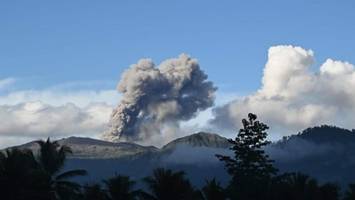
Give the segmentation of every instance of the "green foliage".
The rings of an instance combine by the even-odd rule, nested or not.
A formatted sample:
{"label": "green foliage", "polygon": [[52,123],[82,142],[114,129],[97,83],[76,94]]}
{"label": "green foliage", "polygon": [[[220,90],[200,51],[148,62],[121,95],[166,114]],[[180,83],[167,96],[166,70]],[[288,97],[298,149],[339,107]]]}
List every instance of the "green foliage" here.
{"label": "green foliage", "polygon": [[69,147],[65,146],[60,146],[55,140],[54,142],[50,141],[50,137],[45,141],[37,141],[37,143],[40,147],[40,151],[38,158],[39,162],[45,171],[51,175],[55,174],[61,170],[64,165],[66,158],[67,154],[68,154],[72,153]]}
{"label": "green foliage", "polygon": [[39,164],[41,167],[43,174],[46,178],[47,182],[46,185],[49,186],[50,193],[51,199],[66,199],[64,200],[76,199],[78,195],[79,197],[81,186],[74,182],[70,181],[70,178],[77,176],[83,176],[88,173],[84,170],[73,170],[60,173],[65,163],[66,158],[67,154],[71,153],[70,147],[65,146],[61,146],[56,142],[52,142],[49,138],[45,141],[37,141],[40,147],[38,159]]}
{"label": "green foliage", "polygon": [[60,147],[56,142],[51,142],[49,138],[47,141],[38,141],[40,149],[37,159],[30,150],[22,150],[16,149],[8,150],[4,153],[0,153],[0,194],[2,198],[14,200],[21,199],[53,200],[62,199],[70,200],[71,199],[77,199],[81,188],[79,184],[70,181],[69,179],[75,176],[87,175],[85,170],[75,170],[59,173],[64,165],[67,153],[70,153],[70,149],[64,146]]}
{"label": "green foliage", "polygon": [[152,177],[147,177],[143,180],[147,185],[151,193],[142,193],[141,198],[148,200],[194,200],[202,198],[200,192],[194,189],[188,180],[184,176],[184,172],[180,171],[179,172],[175,172],[161,168],[157,168],[159,169],[154,170]]}
{"label": "green foliage", "polygon": [[118,175],[105,181],[104,182],[106,186],[109,195],[109,199],[112,200],[123,200],[121,199],[128,200],[135,200],[140,193],[140,191],[138,190],[133,190],[135,184],[136,183],[127,176]]}
{"label": "green foliage", "polygon": [[83,188],[82,200],[109,200],[109,198],[107,194],[106,195],[106,191],[101,188],[101,185],[97,184],[93,184],[95,185],[85,185]]}
{"label": "green foliage", "polygon": [[258,121],[256,115],[249,113],[247,119],[242,119],[243,128],[239,130],[236,138],[229,141],[232,145],[231,149],[234,153],[234,157],[219,155],[216,156],[224,163],[228,173],[233,177],[228,189],[231,198],[236,199],[247,199],[249,200],[264,199],[268,189],[271,180],[278,170],[273,167],[273,162],[262,148],[271,142],[266,140],[267,135],[266,131],[269,127],[265,124]]}
{"label": "green foliage", "polygon": [[228,172],[231,176],[231,181],[227,188],[227,193],[230,199],[245,200],[282,200],[286,199],[291,200],[336,200],[340,198],[338,185],[329,183],[319,186],[316,180],[306,175],[299,173],[289,173],[277,175],[277,169],[273,166],[273,162],[265,152],[263,148],[271,142],[266,140],[267,136],[266,130],[269,129],[267,125],[257,121],[257,116],[250,113],[247,119],[242,120],[243,127],[239,132],[234,140],[229,140],[232,145],[231,150],[235,153],[233,158],[228,156],[216,155],[222,162],[224,162]]}
{"label": "green foliage", "polygon": [[269,127],[267,125],[256,120],[257,116],[249,112],[248,120],[244,119],[242,120],[243,128],[239,130],[239,132],[234,140],[229,140],[232,145],[231,150],[234,151],[234,158],[228,157],[230,156],[217,155],[218,158],[225,163],[225,165],[229,173],[235,181],[240,181],[246,178],[258,180],[259,179],[270,178],[276,174],[277,170],[272,166],[273,161],[269,157],[262,148],[271,142],[266,140],[267,135],[266,131]]}
{"label": "green foliage", "polygon": [[45,195],[40,185],[43,181],[43,177],[38,176],[40,173],[40,168],[32,152],[27,150],[12,149],[14,150],[6,150],[6,152],[0,152],[0,195],[1,199],[11,199],[15,200],[20,199],[29,199],[33,198],[42,199],[41,197]]}
{"label": "green foliage", "polygon": [[226,198],[225,192],[223,188],[221,186],[219,182],[217,182],[215,178],[209,181],[206,181],[206,184],[202,189],[203,196],[205,200],[225,200]]}
{"label": "green foliage", "polygon": [[280,200],[284,199],[293,200],[300,200],[298,199],[307,200],[335,200],[340,199],[340,193],[339,188],[336,184],[328,183],[323,185],[319,185],[317,181],[307,175],[300,173],[288,173],[275,177],[273,181],[269,198],[275,200]]}

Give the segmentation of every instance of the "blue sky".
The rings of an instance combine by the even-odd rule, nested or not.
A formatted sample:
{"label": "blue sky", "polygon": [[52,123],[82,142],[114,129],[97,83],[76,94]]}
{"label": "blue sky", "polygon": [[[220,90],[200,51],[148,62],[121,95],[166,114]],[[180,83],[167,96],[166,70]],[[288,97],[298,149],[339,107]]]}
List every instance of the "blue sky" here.
{"label": "blue sky", "polygon": [[[285,68],[292,69],[293,53],[301,52],[296,60],[307,61],[309,56],[316,61],[310,66],[302,66],[315,72],[309,76],[319,80],[316,85],[322,85],[319,68],[329,58],[345,62],[340,63],[330,61],[324,71],[330,72],[329,65],[351,76],[353,65],[347,65],[345,61],[355,64],[355,1],[336,1],[307,0],[293,1],[226,1],[190,0],[168,1],[164,0],[96,1],[12,1],[0,2],[0,116],[11,116],[0,125],[0,146],[7,146],[56,133],[52,137],[62,137],[80,133],[89,136],[97,137],[113,106],[119,102],[120,96],[115,89],[122,72],[129,66],[142,58],[152,58],[156,64],[168,58],[175,57],[182,53],[186,53],[198,59],[201,67],[218,88],[217,99],[218,107],[231,100],[236,100],[247,97],[259,99],[252,95],[261,88],[264,69],[270,47],[280,45],[301,46],[304,50],[281,47],[283,53],[279,56],[286,61]],[[326,117],[320,121],[312,121],[315,113],[330,102],[322,102],[313,95],[311,104],[305,100],[300,101],[294,99],[284,102],[282,109],[296,110],[295,119],[307,114],[312,124],[291,119],[284,121],[268,117],[266,110],[258,110],[267,122],[281,124],[285,127],[292,127],[292,131],[321,123],[337,124],[338,122]],[[355,110],[355,103],[346,108],[336,106],[337,102],[333,102],[335,117],[343,110]],[[211,108],[207,113],[202,113],[194,122],[206,122],[212,117]],[[350,112],[344,123],[339,123],[345,127],[352,127],[353,118]],[[241,110],[240,105],[257,110],[255,105],[231,104],[227,107]],[[233,123],[240,117],[238,111],[228,111]],[[350,94],[344,97],[344,102],[355,102]],[[45,130],[39,128],[41,124],[55,124]],[[278,65],[269,66],[270,71],[277,72]],[[349,81],[348,86],[341,86],[351,91],[353,82]],[[311,94],[323,95],[324,88]],[[269,91],[265,90],[263,95],[271,98]],[[342,91],[336,91],[331,95],[347,93]],[[67,119],[68,113],[74,116],[72,120]],[[292,106],[301,104],[306,106],[294,108]],[[58,129],[64,125],[69,128],[65,130]],[[81,129],[77,129],[76,124],[82,124]],[[309,49],[315,53],[303,53]],[[303,96],[302,92],[293,96]],[[296,89],[290,86],[287,90]],[[86,124],[94,124],[88,128]],[[337,76],[339,80],[345,77]],[[332,114],[322,113],[327,116]],[[106,104],[94,104],[102,102]]]}
{"label": "blue sky", "polygon": [[184,52],[199,59],[200,64],[212,80],[219,86],[220,90],[243,93],[253,91],[259,87],[262,70],[266,60],[267,50],[270,46],[282,44],[298,45],[307,48],[313,49],[316,53],[317,62],[323,62],[325,58],[330,57],[354,63],[355,27],[354,1],[196,1],[130,1],[5,1],[0,4],[0,78],[13,77],[23,80],[22,88],[42,88],[66,82],[89,81],[107,82],[96,87],[113,87],[119,78],[121,72],[128,66],[143,57],[151,57],[158,63],[167,58],[174,57]]}

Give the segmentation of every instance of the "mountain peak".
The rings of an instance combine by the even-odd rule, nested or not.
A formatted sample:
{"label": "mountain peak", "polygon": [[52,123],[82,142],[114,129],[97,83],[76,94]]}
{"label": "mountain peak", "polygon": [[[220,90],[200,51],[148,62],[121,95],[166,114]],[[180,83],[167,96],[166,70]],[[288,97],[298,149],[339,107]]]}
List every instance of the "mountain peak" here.
{"label": "mountain peak", "polygon": [[162,149],[171,149],[177,147],[175,146],[183,145],[187,145],[193,147],[201,147],[222,148],[228,148],[230,145],[227,138],[225,138],[217,134],[204,132],[199,132],[194,134],[180,138],[177,139],[165,145]]}

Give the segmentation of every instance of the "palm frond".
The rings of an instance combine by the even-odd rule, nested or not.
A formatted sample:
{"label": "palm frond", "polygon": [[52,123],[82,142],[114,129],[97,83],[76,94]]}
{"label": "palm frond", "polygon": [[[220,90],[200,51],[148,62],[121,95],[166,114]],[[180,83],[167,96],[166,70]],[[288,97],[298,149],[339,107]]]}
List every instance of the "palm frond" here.
{"label": "palm frond", "polygon": [[57,180],[61,180],[74,177],[77,176],[83,176],[87,175],[87,171],[85,170],[80,169],[76,170],[71,170],[58,175],[55,179]]}
{"label": "palm frond", "polygon": [[156,198],[152,195],[146,192],[142,191],[141,190],[137,196],[141,197],[140,198],[140,199],[149,200],[157,200],[157,198]]}
{"label": "palm frond", "polygon": [[65,188],[76,191],[76,190],[80,190],[81,189],[81,185],[77,183],[69,181],[56,181],[56,187],[61,188]]}

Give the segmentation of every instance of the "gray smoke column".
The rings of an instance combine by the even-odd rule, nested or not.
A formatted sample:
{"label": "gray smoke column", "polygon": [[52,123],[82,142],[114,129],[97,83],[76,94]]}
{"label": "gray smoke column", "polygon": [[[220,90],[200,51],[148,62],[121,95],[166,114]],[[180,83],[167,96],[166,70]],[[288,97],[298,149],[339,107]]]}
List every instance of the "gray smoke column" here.
{"label": "gray smoke column", "polygon": [[117,88],[122,94],[122,98],[119,104],[112,114],[109,125],[109,130],[104,133],[102,138],[111,141],[133,141],[137,142],[146,141],[159,137],[168,137],[171,131],[176,131],[179,127],[179,122],[188,120],[196,116],[198,112],[213,106],[215,97],[216,88],[213,83],[207,80],[207,75],[201,70],[197,60],[192,58],[185,54],[181,54],[178,58],[169,59],[156,66],[151,59],[141,59],[138,63],[133,65],[123,73]]}

